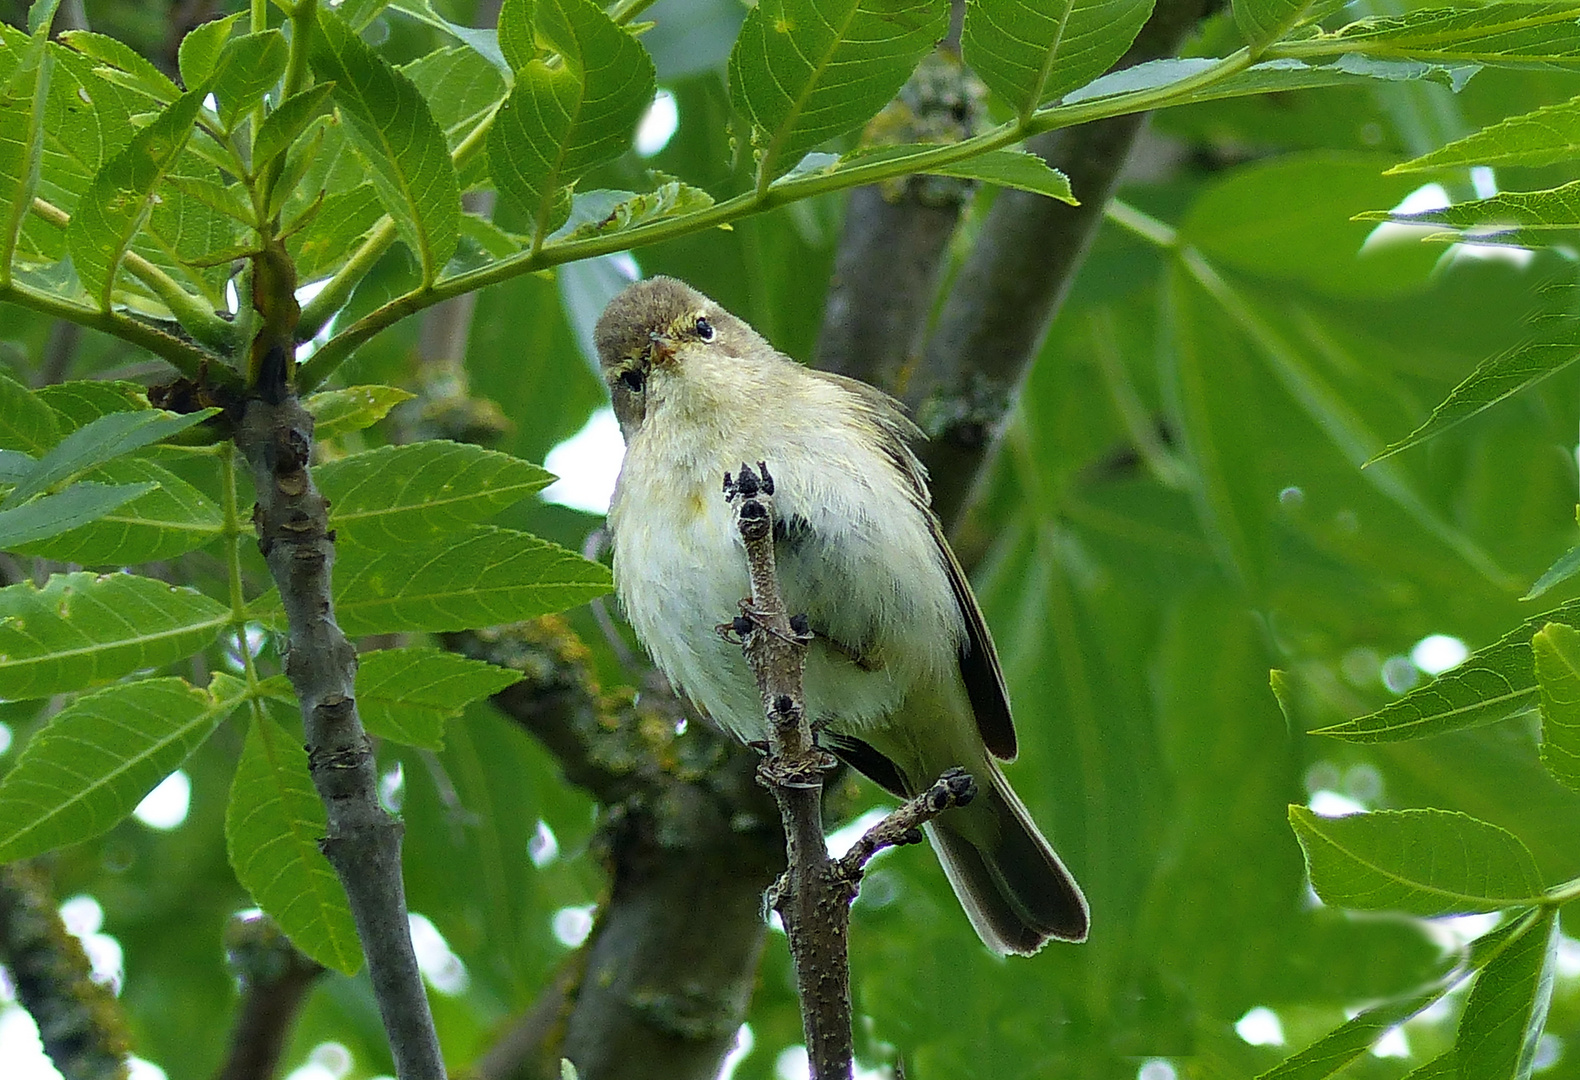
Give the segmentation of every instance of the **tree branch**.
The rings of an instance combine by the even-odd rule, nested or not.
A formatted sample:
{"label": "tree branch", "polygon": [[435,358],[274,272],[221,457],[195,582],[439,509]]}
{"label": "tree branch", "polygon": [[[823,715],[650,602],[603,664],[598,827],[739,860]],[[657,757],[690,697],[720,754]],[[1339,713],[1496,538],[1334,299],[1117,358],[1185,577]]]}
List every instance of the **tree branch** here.
{"label": "tree branch", "polygon": [[91,965],[79,941],[67,931],[50,896],[46,878],[35,866],[18,863],[0,867],[0,959],[10,972],[20,1002],[34,1018],[46,1054],[67,1080],[122,1080],[126,1075],[128,1046],[124,1019],[113,991],[91,979]]}
{"label": "tree branch", "polygon": [[805,715],[802,679],[806,648],[811,638],[803,617],[793,622],[785,610],[775,567],[773,524],[773,481],[764,463],[759,463],[760,476],[744,463],[737,477],[724,476],[725,497],[736,504],[735,523],[746,549],[752,596],[731,628],[740,635],[747,661],[757,681],[769,725],[769,752],[758,773],[777,801],[786,834],[788,870],[769,891],[769,902],[783,919],[793,962],[813,1080],[849,1080],[853,1062],[848,953],[849,904],[855,895],[835,873],[827,852],[821,814],[823,772],[832,762],[817,746]]}
{"label": "tree branch", "polygon": [[807,646],[812,638],[804,617],[787,615],[775,568],[773,479],[761,461],[756,472],[744,463],[737,477],[724,476],[725,497],[736,504],[735,524],[744,544],[751,582],[751,599],[742,603],[742,615],[721,629],[738,636],[760,692],[769,727],[769,751],[757,774],[778,803],[786,837],[789,867],[768,892],[768,902],[782,917],[791,952],[813,1080],[850,1080],[853,1064],[848,948],[850,911],[867,859],[883,847],[920,841],[920,826],[951,806],[967,804],[975,795],[975,783],[962,769],[951,769],[925,793],[909,801],[864,836],[843,860],[829,859],[823,830],[821,807],[824,776],[835,760],[818,746],[805,714],[802,676]]}
{"label": "tree branch", "polygon": [[[855,189],[846,205],[842,238],[837,252],[816,353],[817,367],[865,380],[895,394],[901,393],[921,348],[947,248],[975,184],[954,178],[917,175]],[[958,56],[959,27],[964,4],[954,3],[950,37],[921,63],[893,102],[867,126],[863,144],[958,142],[976,133],[985,112],[985,88]]]}
{"label": "tree branch", "polygon": [[225,1061],[216,1075],[216,1080],[272,1080],[294,1024],[315,982],[326,970],[297,950],[271,919],[235,917],[226,928],[225,943],[230,967],[241,983],[242,994]]}
{"label": "tree branch", "polygon": [[927,790],[909,800],[866,831],[836,864],[839,872],[853,882],[858,881],[871,858],[885,848],[920,843],[924,838],[920,828],[950,808],[968,805],[978,792],[974,779],[960,767],[948,770]]}
{"label": "tree branch", "polygon": [[221,358],[159,326],[114,310],[104,311],[80,305],[15,281],[0,286],[0,304],[9,303],[103,332],[138,346],[160,357],[189,378],[200,379],[207,370],[222,375],[229,369]]}
{"label": "tree branch", "polygon": [[294,295],[294,266],[276,241],[253,258],[252,304],[261,321],[248,353],[248,393],[233,437],[251,470],[258,501],[253,514],[260,546],[288,618],[288,649],[283,666],[301,704],[311,777],[327,812],[327,836],[319,844],[345,889],[400,1080],[443,1080],[445,1073],[431,1013],[412,945],[401,870],[401,825],[379,805],[373,745],[363,728],[354,698],[357,653],[336,622],[332,591],[333,537],[328,528],[328,502],[317,489],[308,467],[315,420],[302,406],[292,381],[294,339],[299,311]]}
{"label": "tree branch", "polygon": [[334,551],[327,524],[327,502],[313,483],[307,467],[314,421],[291,391],[275,404],[261,397],[250,399],[236,433],[237,445],[250,465],[258,498],[255,516],[262,550],[289,619],[289,647],[284,667],[301,704],[311,776],[327,811],[328,829],[321,846],[346,891],[400,1080],[442,1080],[445,1075],[429,1006],[411,942],[400,863],[402,827],[379,804],[373,747],[361,724],[354,698],[356,654],[335,621],[331,584]]}
{"label": "tree branch", "polygon": [[601,845],[611,884],[592,933],[578,957],[474,1067],[481,1077],[556,1076],[561,1055],[573,1061],[582,1080],[646,1080],[661,1060],[666,1080],[713,1080],[747,1010],[765,934],[761,913],[761,893],[783,866],[783,846],[768,797],[753,781],[757,756],[703,723],[678,724],[685,714],[668,690],[652,685],[640,696],[601,692],[590,669],[587,649],[561,618],[549,617],[523,624],[448,636],[445,643],[463,654],[522,671],[526,677],[493,698],[495,705],[539,739],[560,761],[568,780],[586,789],[607,807]]}
{"label": "tree branch", "polygon": [[[1028,148],[1068,175],[1082,205],[1074,207],[1015,189],[1001,191],[963,268],[956,277],[913,379],[904,387],[903,398],[930,439],[918,450],[933,479],[934,508],[947,527],[955,522],[991,452],[1014,399],[1086,255],[1131,150],[1146,121],[1147,113],[1130,113],[1047,133],[1028,141]],[[1172,54],[1215,0],[1163,0],[1117,68]]]}

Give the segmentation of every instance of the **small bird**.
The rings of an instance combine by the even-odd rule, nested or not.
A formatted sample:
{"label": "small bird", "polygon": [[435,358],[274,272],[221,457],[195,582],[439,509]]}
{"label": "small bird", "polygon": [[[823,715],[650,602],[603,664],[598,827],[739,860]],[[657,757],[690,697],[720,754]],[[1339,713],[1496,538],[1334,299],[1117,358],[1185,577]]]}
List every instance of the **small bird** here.
{"label": "small bird", "polygon": [[767,723],[755,681],[738,648],[714,631],[751,591],[744,549],[720,486],[726,471],[766,460],[775,482],[776,562],[788,613],[805,613],[814,636],[805,661],[804,702],[825,747],[897,797],[914,796],[950,767],[964,767],[978,782],[978,798],[935,819],[927,831],[954,891],[982,941],[998,954],[1032,954],[1050,939],[1078,942],[1087,937],[1089,918],[1085,898],[994,760],[1014,759],[1016,738],[997,652],[972,591],[931,510],[924,470],[908,444],[922,435],[893,399],[860,381],[810,370],[778,352],[750,326],[681,281],[659,276],[632,284],[607,305],[594,337],[627,449],[609,513],[617,593],[631,624],[660,669],[707,715],[747,743],[767,739]]}

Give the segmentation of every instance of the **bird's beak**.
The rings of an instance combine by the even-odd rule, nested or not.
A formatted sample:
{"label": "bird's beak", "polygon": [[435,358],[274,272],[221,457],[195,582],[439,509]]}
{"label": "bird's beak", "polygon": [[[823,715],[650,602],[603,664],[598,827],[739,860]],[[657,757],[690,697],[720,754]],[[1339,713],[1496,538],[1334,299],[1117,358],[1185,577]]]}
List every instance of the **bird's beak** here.
{"label": "bird's beak", "polygon": [[651,343],[651,362],[658,365],[670,363],[674,358],[676,343],[669,337],[657,331],[650,331],[649,336]]}

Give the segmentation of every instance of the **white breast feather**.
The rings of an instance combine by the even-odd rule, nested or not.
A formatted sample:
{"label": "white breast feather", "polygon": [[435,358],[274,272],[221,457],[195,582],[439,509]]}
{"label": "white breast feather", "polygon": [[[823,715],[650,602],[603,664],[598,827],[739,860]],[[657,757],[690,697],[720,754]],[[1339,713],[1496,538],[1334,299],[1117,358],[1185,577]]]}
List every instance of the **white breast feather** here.
{"label": "white breast feather", "polygon": [[[728,400],[705,391],[714,381],[690,368],[684,386],[649,404],[649,418],[628,448],[610,515],[617,591],[629,618],[658,666],[714,719],[747,740],[766,737],[761,702],[739,647],[721,639],[713,627],[732,618],[750,589],[744,553],[722,490],[723,473],[765,459],[776,480],[775,508],[781,519],[803,518],[821,543],[800,548],[780,562],[780,578],[789,611],[808,613],[815,630],[862,650],[883,666],[865,671],[840,650],[816,645],[809,653],[804,686],[810,714],[852,731],[883,724],[917,680],[959,680],[956,658],[964,627],[924,511],[912,499],[895,466],[857,419],[859,404],[849,392],[791,365],[776,363],[756,369],[755,401],[810,401],[804,409],[831,420],[813,425],[780,409],[731,407],[749,400],[737,382]],[[741,380],[739,361],[728,361],[731,379]]]}

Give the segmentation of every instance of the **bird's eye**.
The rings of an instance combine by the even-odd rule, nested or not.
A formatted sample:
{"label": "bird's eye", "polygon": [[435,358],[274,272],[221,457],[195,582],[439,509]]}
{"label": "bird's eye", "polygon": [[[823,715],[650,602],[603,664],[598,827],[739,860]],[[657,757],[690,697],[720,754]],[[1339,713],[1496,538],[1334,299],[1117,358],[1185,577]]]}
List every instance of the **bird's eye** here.
{"label": "bird's eye", "polygon": [[699,338],[704,341],[711,341],[715,336],[715,330],[710,321],[705,317],[699,316],[695,322],[695,331]]}
{"label": "bird's eye", "polygon": [[645,374],[639,369],[632,368],[622,371],[618,377],[618,381],[633,393],[641,393],[645,385]]}

